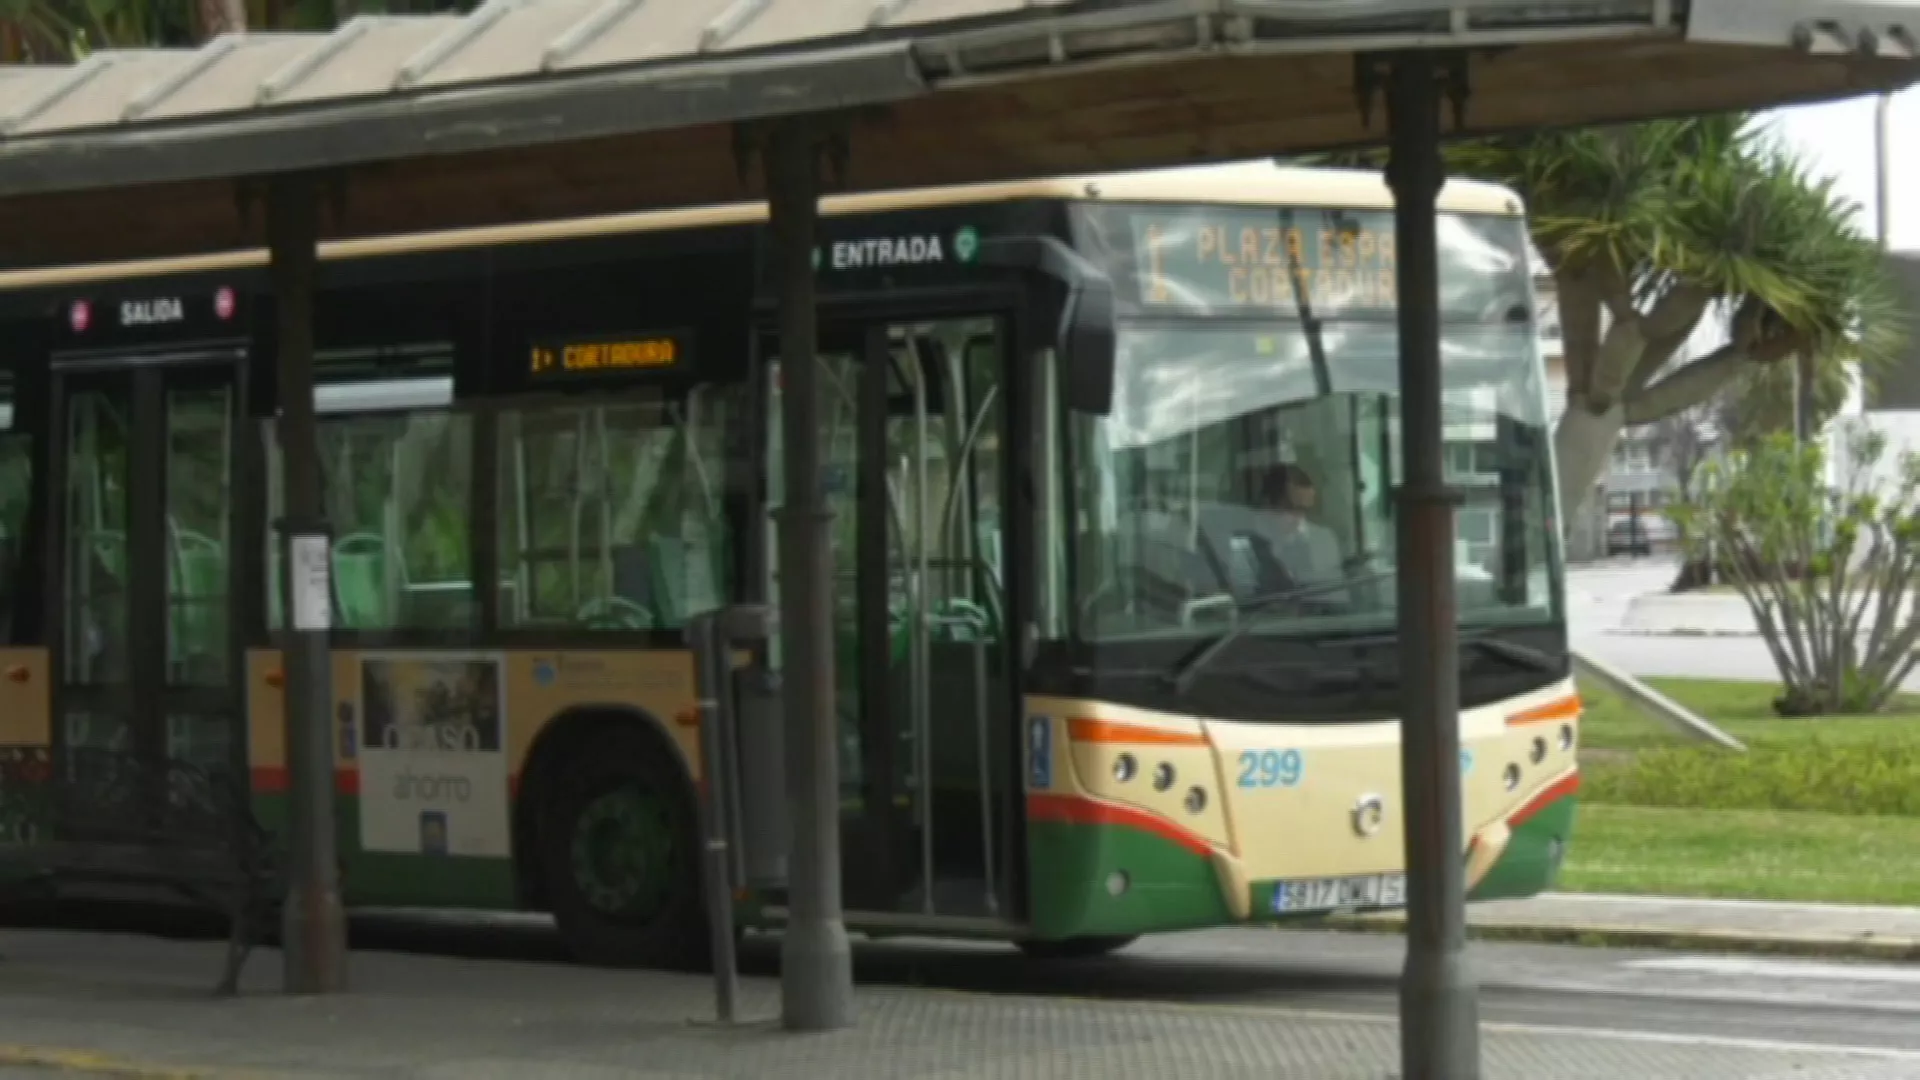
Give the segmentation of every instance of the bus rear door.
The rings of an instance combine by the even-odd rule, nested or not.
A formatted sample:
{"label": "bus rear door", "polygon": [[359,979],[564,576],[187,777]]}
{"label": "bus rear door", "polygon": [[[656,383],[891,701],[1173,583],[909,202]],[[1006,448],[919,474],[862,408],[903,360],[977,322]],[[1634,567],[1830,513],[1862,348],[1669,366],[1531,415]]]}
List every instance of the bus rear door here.
{"label": "bus rear door", "polygon": [[54,745],[57,760],[85,747],[184,761],[218,773],[238,767],[241,753],[232,596],[236,510],[237,353],[201,353],[171,356],[137,355],[55,362],[53,387],[55,571],[61,601],[51,606],[57,635]]}

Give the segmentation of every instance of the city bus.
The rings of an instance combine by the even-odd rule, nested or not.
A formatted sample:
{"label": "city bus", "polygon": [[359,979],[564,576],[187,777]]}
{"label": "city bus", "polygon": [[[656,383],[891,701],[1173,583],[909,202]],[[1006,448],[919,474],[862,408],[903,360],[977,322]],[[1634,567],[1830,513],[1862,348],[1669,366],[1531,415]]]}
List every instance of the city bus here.
{"label": "city bus", "polygon": [[[818,238],[820,433],[831,539],[845,902],[854,931],[1001,938],[1043,957],[1100,955],[1149,932],[1392,908],[1404,903],[1395,532],[1400,451],[1391,194],[1376,174],[1250,163],[828,198]],[[782,379],[765,205],[743,204],[322,244],[315,320],[319,463],[332,546],[331,683],[342,887],[348,906],[547,911],[580,961],[612,965],[679,964],[706,947],[695,799],[706,776],[688,620],[727,605],[778,602]],[[264,251],[0,273],[0,558],[0,743],[60,755],[85,746],[172,760],[247,787],[263,825],[282,828],[288,784],[283,708],[282,457],[276,434],[275,310]],[[1553,883],[1573,825],[1579,704],[1571,678],[1547,408],[1521,201],[1501,186],[1452,181],[1439,198],[1446,460],[1462,498],[1456,542],[1466,874],[1472,898],[1527,896]],[[741,729],[739,789],[771,866],[785,837],[776,723]],[[779,875],[757,871],[735,908],[744,928],[777,929],[785,915]],[[778,639],[753,654],[774,686]]]}

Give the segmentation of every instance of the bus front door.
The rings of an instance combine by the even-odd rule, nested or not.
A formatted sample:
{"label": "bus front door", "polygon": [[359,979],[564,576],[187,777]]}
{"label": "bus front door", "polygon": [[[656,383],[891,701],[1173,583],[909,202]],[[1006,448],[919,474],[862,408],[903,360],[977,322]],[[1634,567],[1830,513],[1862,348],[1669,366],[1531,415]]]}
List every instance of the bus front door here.
{"label": "bus front door", "polygon": [[56,363],[54,387],[56,566],[62,603],[54,605],[58,644],[54,739],[56,762],[72,762],[79,748],[134,754],[154,763],[169,759],[232,775],[243,753],[234,667],[231,547],[236,536],[234,463],[237,408],[233,360],[200,358],[176,362],[151,361]]}
{"label": "bus front door", "polygon": [[[1003,514],[1007,319],[985,316],[924,321],[828,322],[822,326],[817,370],[823,484],[830,520],[836,699],[839,710],[845,900],[850,911],[901,916],[996,919],[1016,911],[1010,875],[1014,811],[1012,804],[1013,658],[1007,627]],[[783,492],[778,360],[769,364],[768,504],[777,511]],[[769,599],[778,600],[778,524],[768,518]]]}

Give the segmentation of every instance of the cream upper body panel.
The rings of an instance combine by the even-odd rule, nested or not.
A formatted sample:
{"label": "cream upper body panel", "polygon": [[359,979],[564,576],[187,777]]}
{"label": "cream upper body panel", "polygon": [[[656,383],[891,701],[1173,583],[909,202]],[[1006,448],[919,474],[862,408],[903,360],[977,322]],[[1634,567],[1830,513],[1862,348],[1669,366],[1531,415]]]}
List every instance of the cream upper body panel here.
{"label": "cream upper body panel", "polygon": [[[1392,194],[1379,173],[1359,170],[1297,168],[1257,161],[828,197],[821,204],[826,216],[873,214],[1036,200],[1299,207],[1386,210],[1393,206]],[[768,218],[764,202],[720,205],[321,243],[320,256],[325,262],[512,244],[562,241],[604,236],[761,224]],[[268,260],[264,248],[197,256],[31,269],[0,273],[0,292],[72,286],[104,281],[264,267]],[[1498,184],[1452,179],[1439,194],[1439,211],[1517,216],[1525,209],[1517,193]]]}

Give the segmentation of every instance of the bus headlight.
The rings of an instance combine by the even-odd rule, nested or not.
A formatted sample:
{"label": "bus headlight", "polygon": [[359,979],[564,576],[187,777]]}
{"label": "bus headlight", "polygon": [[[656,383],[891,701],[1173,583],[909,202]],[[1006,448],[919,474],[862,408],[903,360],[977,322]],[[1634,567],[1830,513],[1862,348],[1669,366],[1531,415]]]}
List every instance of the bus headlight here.
{"label": "bus headlight", "polygon": [[1203,788],[1196,786],[1189,789],[1185,799],[1185,806],[1189,813],[1200,814],[1207,806],[1207,795]]}
{"label": "bus headlight", "polygon": [[1574,731],[1571,725],[1562,725],[1559,730],[1559,744],[1562,751],[1572,750],[1574,743]]}
{"label": "bus headlight", "polygon": [[1548,752],[1548,746],[1544,737],[1535,737],[1531,743],[1530,760],[1535,765],[1542,764]]}
{"label": "bus headlight", "polygon": [[1518,787],[1521,779],[1521,770],[1518,764],[1510,763],[1503,773],[1503,782],[1506,790],[1512,791]]}
{"label": "bus headlight", "polygon": [[1115,759],[1112,770],[1114,779],[1121,783],[1130,782],[1137,774],[1137,760],[1130,754],[1123,753]]}

